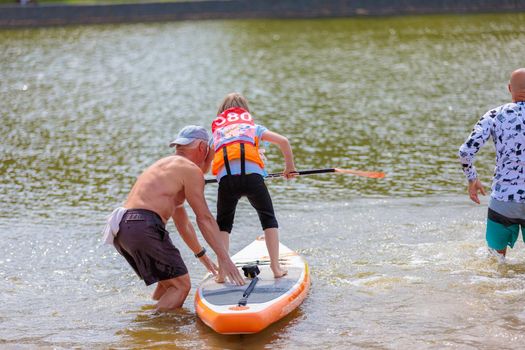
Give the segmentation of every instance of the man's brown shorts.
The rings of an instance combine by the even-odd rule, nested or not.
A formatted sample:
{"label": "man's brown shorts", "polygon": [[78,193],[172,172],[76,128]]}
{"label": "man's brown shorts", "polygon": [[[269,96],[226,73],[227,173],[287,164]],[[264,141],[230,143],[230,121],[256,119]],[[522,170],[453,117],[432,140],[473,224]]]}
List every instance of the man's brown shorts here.
{"label": "man's brown shorts", "polygon": [[152,211],[143,209],[130,209],[124,215],[120,223],[119,231],[115,239],[114,244],[118,252],[125,258],[135,271],[140,278],[148,285],[161,281],[181,276],[187,273],[188,271],[182,259],[179,251],[173,244],[166,229],[164,224],[159,215]]}

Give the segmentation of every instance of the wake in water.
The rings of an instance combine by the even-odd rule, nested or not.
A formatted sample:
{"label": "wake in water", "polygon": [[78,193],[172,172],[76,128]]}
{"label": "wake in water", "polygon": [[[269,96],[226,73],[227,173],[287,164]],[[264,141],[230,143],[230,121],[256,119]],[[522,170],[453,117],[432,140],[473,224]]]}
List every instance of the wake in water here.
{"label": "wake in water", "polygon": [[499,264],[504,264],[506,263],[506,259],[505,255],[501,254],[494,249],[489,247],[488,250],[489,255],[493,257],[495,257]]}

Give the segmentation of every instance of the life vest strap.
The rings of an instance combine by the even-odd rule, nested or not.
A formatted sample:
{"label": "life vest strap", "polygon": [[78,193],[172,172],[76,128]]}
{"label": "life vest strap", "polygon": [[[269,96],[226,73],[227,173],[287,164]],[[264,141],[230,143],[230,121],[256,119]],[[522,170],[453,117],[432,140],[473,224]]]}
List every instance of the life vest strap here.
{"label": "life vest strap", "polygon": [[241,171],[241,176],[245,175],[245,147],[244,143],[241,143],[240,145],[240,149]]}
{"label": "life vest strap", "polygon": [[229,161],[228,162],[227,148],[225,145],[222,149],[223,153],[224,164],[226,169],[227,175],[231,175],[231,171]]}

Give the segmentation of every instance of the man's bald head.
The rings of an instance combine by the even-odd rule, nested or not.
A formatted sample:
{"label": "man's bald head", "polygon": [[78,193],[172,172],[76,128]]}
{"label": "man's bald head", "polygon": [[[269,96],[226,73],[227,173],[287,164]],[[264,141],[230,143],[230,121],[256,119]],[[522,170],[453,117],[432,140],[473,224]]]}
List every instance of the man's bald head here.
{"label": "man's bald head", "polygon": [[525,101],[525,68],[519,68],[511,73],[510,79],[508,87],[511,94],[514,102]]}

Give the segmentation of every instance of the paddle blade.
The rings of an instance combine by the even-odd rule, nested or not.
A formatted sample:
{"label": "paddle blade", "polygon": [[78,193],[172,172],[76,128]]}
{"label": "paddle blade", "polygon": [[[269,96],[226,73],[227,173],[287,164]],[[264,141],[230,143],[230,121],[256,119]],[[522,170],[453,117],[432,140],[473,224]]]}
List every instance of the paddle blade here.
{"label": "paddle blade", "polygon": [[340,173],[348,174],[365,177],[372,178],[383,178],[385,177],[385,173],[381,172],[363,171],[347,169],[343,169],[335,168],[335,172]]}

